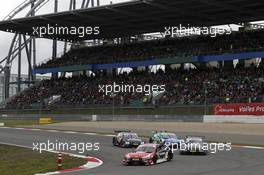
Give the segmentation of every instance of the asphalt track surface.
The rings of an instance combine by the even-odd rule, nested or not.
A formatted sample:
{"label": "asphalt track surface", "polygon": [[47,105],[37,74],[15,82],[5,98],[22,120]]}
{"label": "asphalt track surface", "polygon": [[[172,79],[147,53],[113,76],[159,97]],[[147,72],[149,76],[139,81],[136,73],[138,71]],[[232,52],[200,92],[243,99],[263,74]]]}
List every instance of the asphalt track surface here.
{"label": "asphalt track surface", "polygon": [[219,152],[215,154],[210,154],[207,156],[197,156],[189,155],[183,156],[175,153],[173,161],[155,165],[153,166],[123,166],[121,163],[122,158],[125,153],[132,150],[128,149],[113,147],[111,142],[112,138],[107,136],[76,134],[58,132],[38,131],[20,130],[8,128],[0,128],[0,142],[32,147],[34,142],[47,142],[47,140],[65,142],[72,142],[76,143],[81,142],[89,142],[93,143],[98,142],[100,143],[100,151],[94,151],[86,152],[85,155],[93,156],[101,159],[104,163],[103,165],[94,169],[75,172],[66,174],[71,175],[136,175],[177,175],[175,174],[184,175],[264,175],[264,150],[239,148],[234,148],[228,152]]}

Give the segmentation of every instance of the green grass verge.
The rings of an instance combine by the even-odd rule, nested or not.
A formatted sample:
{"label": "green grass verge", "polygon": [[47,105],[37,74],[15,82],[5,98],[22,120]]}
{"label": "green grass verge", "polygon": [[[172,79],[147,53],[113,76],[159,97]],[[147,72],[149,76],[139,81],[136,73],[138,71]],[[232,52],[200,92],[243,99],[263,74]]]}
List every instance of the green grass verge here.
{"label": "green grass verge", "polygon": [[[3,175],[35,175],[36,173],[40,173],[51,172],[56,171],[57,167],[56,163],[57,159],[57,155],[52,153],[43,153],[41,154],[30,149],[17,147],[13,146],[4,145],[0,145],[0,174]],[[63,169],[68,169],[81,166],[82,165],[86,163],[87,162],[83,159],[67,156],[63,155]]]}

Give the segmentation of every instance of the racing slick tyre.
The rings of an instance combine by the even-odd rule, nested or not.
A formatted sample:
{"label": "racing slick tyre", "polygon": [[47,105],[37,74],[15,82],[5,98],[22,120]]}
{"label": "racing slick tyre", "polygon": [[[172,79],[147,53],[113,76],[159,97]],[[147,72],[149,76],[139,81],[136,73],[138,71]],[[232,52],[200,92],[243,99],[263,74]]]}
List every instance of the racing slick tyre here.
{"label": "racing slick tyre", "polygon": [[173,159],[173,155],[172,151],[170,151],[166,153],[166,157],[167,161],[171,161]]}
{"label": "racing slick tyre", "polygon": [[202,152],[201,154],[205,156],[209,153],[207,152]]}
{"label": "racing slick tyre", "polygon": [[120,146],[123,148],[127,147],[126,146],[125,142],[122,140],[121,139]]}
{"label": "racing slick tyre", "polygon": [[152,161],[154,165],[157,164],[158,157],[156,156],[158,155],[154,155],[152,159]]}
{"label": "racing slick tyre", "polygon": [[151,137],[149,140],[149,143],[153,143],[153,141]]}
{"label": "racing slick tyre", "polygon": [[112,143],[113,143],[113,146],[118,146],[117,140],[114,136]]}
{"label": "racing slick tyre", "polygon": [[188,153],[184,151],[180,151],[180,155],[186,155]]}

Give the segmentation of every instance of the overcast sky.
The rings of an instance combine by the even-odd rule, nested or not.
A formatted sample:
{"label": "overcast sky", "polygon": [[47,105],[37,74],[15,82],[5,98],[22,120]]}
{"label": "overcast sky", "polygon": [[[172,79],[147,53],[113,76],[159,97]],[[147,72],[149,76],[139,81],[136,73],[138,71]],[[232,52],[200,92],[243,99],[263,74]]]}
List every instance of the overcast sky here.
{"label": "overcast sky", "polygon": [[[52,42],[51,40],[43,39],[37,39],[37,63],[41,62],[42,61],[51,57]],[[20,4],[26,0],[8,0],[4,1],[2,0],[0,6],[0,21],[1,21],[14,9]],[[5,32],[1,32],[0,30],[0,60],[7,56],[9,47],[10,47],[11,41],[14,34],[12,34]],[[41,14],[52,13],[54,2],[54,0],[49,0],[49,2],[36,14]],[[59,0],[59,11],[64,11],[68,9],[70,0]],[[26,62],[25,51],[23,51],[22,69],[22,73],[27,74],[28,67],[26,66]],[[114,3],[129,1],[129,0],[100,0],[100,1],[102,5],[106,4],[110,4],[110,1]],[[17,62],[14,62],[12,66],[12,73],[17,73]],[[64,43],[59,42],[58,47],[59,47],[58,52],[62,52],[63,44]],[[26,9],[17,17],[23,17],[28,9]],[[80,7],[81,5],[82,0],[76,0],[77,2],[77,7]]]}

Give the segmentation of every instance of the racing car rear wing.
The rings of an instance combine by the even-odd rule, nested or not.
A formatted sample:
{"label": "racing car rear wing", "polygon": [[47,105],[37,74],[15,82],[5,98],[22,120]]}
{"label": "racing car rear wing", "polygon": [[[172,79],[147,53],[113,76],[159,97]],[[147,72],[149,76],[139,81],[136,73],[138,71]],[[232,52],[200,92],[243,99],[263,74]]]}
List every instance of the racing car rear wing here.
{"label": "racing car rear wing", "polygon": [[161,131],[163,130],[159,131],[155,130],[151,132],[154,133],[159,133],[157,132],[163,133],[167,133],[167,131],[165,130]]}
{"label": "racing car rear wing", "polygon": [[187,134],[186,139],[189,138],[200,138],[204,140],[206,137],[204,136],[192,135],[188,135]]}
{"label": "racing car rear wing", "polygon": [[128,132],[128,133],[132,131],[130,130],[114,130],[115,133]]}
{"label": "racing car rear wing", "polygon": [[205,138],[205,136],[193,135],[186,135],[186,137],[192,137],[201,138]]}

